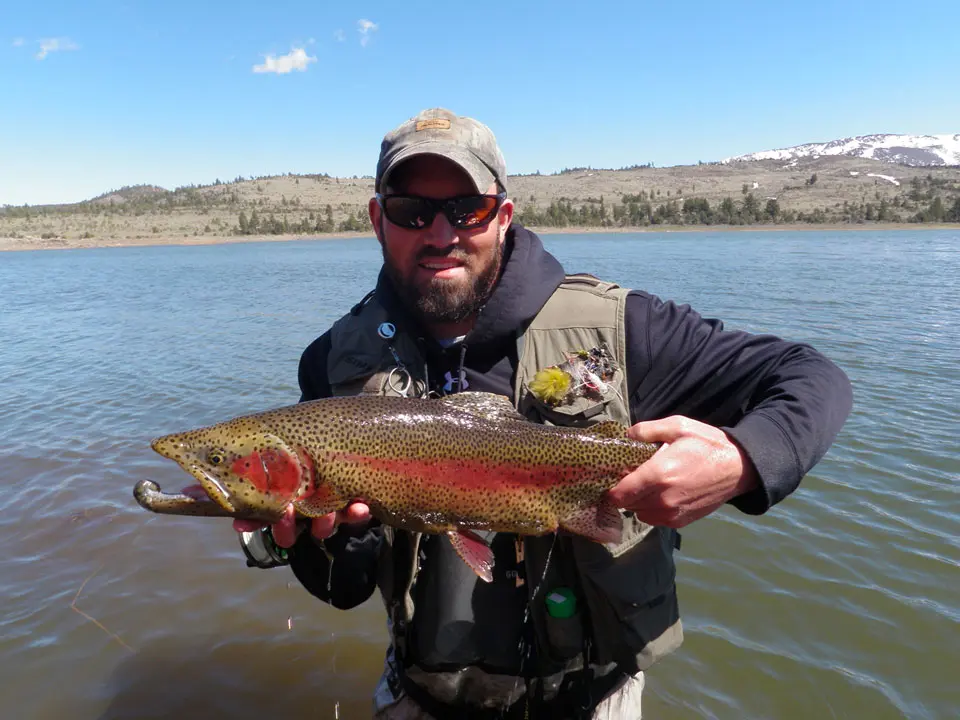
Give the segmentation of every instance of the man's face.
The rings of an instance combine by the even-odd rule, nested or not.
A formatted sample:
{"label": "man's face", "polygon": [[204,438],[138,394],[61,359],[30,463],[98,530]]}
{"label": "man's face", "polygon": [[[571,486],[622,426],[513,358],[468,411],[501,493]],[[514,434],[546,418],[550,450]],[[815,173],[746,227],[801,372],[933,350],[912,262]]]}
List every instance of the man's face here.
{"label": "man's face", "polygon": [[[385,267],[395,287],[407,305],[429,325],[451,325],[470,320],[491,294],[499,276],[505,233],[512,218],[513,207],[509,199],[503,202],[494,220],[481,228],[464,230],[452,227],[443,213],[438,213],[432,223],[424,228],[412,229],[396,226],[384,217],[376,199],[371,199],[369,206],[370,216],[382,247]],[[478,194],[468,175],[454,163],[437,156],[421,156],[409,159],[391,174],[390,185],[383,194],[415,195],[433,199]],[[487,190],[487,194],[497,194],[495,182]]]}

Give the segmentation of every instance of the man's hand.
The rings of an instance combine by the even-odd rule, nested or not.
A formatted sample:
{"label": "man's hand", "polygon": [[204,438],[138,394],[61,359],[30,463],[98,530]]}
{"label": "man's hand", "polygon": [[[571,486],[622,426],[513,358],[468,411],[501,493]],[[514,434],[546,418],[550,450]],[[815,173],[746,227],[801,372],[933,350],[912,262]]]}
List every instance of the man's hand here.
{"label": "man's hand", "polygon": [[639,441],[664,443],[653,457],[623,479],[609,491],[610,498],[617,506],[634,512],[638,519],[652,525],[680,528],[711,513],[732,498],[759,487],[759,478],[752,463],[744,452],[721,429],[681,416],[673,416],[664,419],[637,423],[628,430],[628,436]]}
{"label": "man's hand", "polygon": [[[353,502],[341,511],[310,519],[310,532],[318,539],[324,539],[332,535],[336,528],[341,522],[348,523],[360,523],[369,521],[371,517],[369,508],[365,503]],[[277,545],[287,548],[293,545],[304,526],[297,524],[293,505],[288,505],[281,520],[271,526],[272,534]],[[264,526],[256,521],[235,519],[232,525],[237,532],[252,532]]]}

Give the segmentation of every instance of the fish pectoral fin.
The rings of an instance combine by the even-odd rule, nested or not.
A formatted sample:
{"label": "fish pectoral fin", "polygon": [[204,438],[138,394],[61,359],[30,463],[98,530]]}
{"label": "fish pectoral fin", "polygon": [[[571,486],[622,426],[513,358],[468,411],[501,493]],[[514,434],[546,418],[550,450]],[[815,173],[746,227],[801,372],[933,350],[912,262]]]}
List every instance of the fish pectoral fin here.
{"label": "fish pectoral fin", "polygon": [[585,432],[601,438],[612,438],[616,439],[626,437],[626,427],[615,421],[604,421],[585,428]]}
{"label": "fish pectoral fin", "polygon": [[485,541],[475,533],[469,530],[449,531],[447,535],[454,549],[462,560],[482,579],[487,582],[492,582],[492,571],[494,564],[493,551]]}
{"label": "fish pectoral fin", "polygon": [[622,541],[623,523],[623,518],[618,509],[604,496],[597,504],[584,507],[572,515],[562,520],[559,524],[562,529],[585,537],[599,543],[613,543],[618,544]]}
{"label": "fish pectoral fin", "polygon": [[344,508],[348,504],[348,499],[341,496],[330,484],[320,483],[307,495],[294,501],[294,506],[299,513],[307,517],[319,517]]}
{"label": "fish pectoral fin", "polygon": [[452,394],[436,400],[453,409],[459,410],[495,422],[518,421],[529,423],[530,421],[516,410],[510,400],[505,396],[492,393],[470,391]]}

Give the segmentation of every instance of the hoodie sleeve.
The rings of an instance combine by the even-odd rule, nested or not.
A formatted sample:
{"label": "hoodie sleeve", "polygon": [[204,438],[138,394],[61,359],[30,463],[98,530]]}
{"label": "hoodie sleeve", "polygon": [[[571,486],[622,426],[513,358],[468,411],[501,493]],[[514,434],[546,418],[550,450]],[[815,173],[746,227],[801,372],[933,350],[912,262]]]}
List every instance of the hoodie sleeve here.
{"label": "hoodie sleeve", "polygon": [[331,336],[329,330],[311,343],[303,352],[300,359],[298,369],[298,380],[301,393],[300,402],[329,397],[333,394],[329,384],[327,373],[327,361],[331,348]]}
{"label": "hoodie sleeve", "polygon": [[[374,521],[365,526],[342,524],[331,537],[320,543],[308,532],[302,532],[292,548],[289,557],[291,568],[297,578],[310,593],[337,608],[348,609],[363,603],[372,595],[376,586],[376,571],[382,535],[382,527]],[[332,396],[327,376],[327,359],[331,346],[329,331],[312,343],[301,356],[298,371],[298,378],[301,391],[301,402]]]}
{"label": "hoodie sleeve", "polygon": [[321,543],[305,531],[299,536],[289,555],[290,566],[296,577],[311,594],[339,609],[348,609],[358,606],[370,598],[376,588],[377,564],[382,536],[382,527],[375,521],[369,525],[361,527],[342,524],[333,535]]}
{"label": "hoodie sleeve", "polygon": [[748,514],[761,514],[796,490],[804,475],[826,454],[852,408],[852,386],[843,371],[809,345],[788,342],[774,336],[724,330],[721,321],[703,318],[688,306],[666,302],[640,291],[629,294],[626,308],[627,370],[633,421],[662,418],[671,415],[683,415],[724,429],[744,450],[758,470],[761,487],[730,502]]}

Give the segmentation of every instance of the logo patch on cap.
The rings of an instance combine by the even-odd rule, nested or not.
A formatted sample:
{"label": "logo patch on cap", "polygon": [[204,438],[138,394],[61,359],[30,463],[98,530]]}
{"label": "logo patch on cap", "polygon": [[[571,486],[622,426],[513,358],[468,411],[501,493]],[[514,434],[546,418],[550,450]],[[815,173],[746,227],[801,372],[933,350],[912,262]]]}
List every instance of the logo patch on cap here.
{"label": "logo patch on cap", "polygon": [[433,119],[423,120],[416,122],[416,130],[417,132],[430,129],[436,129],[449,130],[451,127],[451,120],[444,118],[435,118]]}

